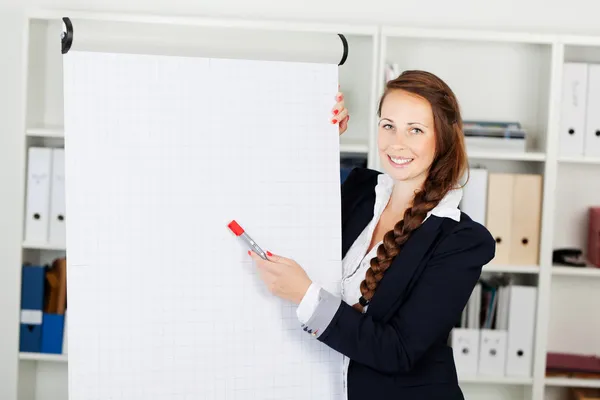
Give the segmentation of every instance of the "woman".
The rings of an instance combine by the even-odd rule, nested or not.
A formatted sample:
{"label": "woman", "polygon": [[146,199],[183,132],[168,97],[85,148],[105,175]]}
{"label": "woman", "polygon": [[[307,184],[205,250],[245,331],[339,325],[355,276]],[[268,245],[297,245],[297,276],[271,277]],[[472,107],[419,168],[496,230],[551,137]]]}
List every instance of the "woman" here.
{"label": "woman", "polygon": [[[447,344],[448,335],[459,318],[480,276],[482,267],[495,256],[495,241],[486,228],[472,220],[458,208],[462,193],[459,181],[467,167],[459,106],[451,89],[434,74],[421,71],[407,71],[388,83],[379,104],[378,147],[385,173],[364,169],[354,169],[342,185],[342,233],[343,265],[342,298],[336,297],[312,282],[302,268],[291,259],[270,253],[267,261],[251,253],[263,280],[274,294],[298,305],[297,314],[304,330],[345,356],[345,389],[349,400],[401,399],[405,400],[464,399],[459,387],[451,348]],[[341,93],[333,112],[332,123],[340,121],[340,135],[346,130],[347,113]]]}

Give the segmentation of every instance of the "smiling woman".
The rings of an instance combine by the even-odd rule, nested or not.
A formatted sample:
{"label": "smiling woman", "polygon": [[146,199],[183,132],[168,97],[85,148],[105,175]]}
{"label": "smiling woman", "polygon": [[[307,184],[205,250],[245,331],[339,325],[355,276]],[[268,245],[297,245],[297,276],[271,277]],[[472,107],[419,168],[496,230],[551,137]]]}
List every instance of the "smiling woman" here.
{"label": "smiling woman", "polygon": [[389,92],[380,110],[381,118],[379,124],[379,135],[378,144],[381,158],[385,163],[386,170],[393,178],[399,180],[418,179],[421,184],[425,180],[428,168],[432,164],[435,152],[435,133],[431,107],[427,100],[409,92],[400,89]]}
{"label": "smiling woman", "polygon": [[[297,315],[303,329],[320,341],[344,355],[345,396],[348,400],[421,399],[462,400],[452,352],[447,343],[448,336],[466,304],[480,276],[482,267],[495,256],[495,241],[486,228],[458,209],[463,194],[459,182],[467,166],[459,106],[454,94],[441,79],[426,71],[406,71],[388,83],[379,105],[378,145],[385,173],[362,168],[355,168],[342,184],[342,252],[343,262],[342,297],[334,296],[312,281],[300,265],[290,258],[271,254],[266,261],[251,252],[262,278],[274,294],[298,305]],[[333,122],[344,108],[342,96],[333,110]],[[344,133],[348,117],[339,132]]]}

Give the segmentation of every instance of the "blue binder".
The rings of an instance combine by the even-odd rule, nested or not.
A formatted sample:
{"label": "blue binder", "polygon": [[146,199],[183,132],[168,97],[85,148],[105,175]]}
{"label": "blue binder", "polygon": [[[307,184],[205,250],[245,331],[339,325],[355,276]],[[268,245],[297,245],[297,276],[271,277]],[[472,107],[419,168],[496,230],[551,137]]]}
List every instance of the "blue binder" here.
{"label": "blue binder", "polygon": [[21,300],[20,346],[20,352],[41,352],[41,343],[43,312],[44,298],[45,274],[45,266],[24,265],[22,269]]}

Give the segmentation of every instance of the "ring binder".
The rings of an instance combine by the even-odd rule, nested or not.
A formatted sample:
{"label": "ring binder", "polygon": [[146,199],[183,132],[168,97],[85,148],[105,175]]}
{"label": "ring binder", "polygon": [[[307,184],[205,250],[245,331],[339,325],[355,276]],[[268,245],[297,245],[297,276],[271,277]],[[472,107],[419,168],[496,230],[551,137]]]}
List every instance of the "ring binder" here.
{"label": "ring binder", "polygon": [[[71,49],[73,41],[73,24],[69,17],[62,17],[63,25],[63,31],[61,34],[62,54],[67,54],[70,49]],[[343,34],[338,34],[343,46],[343,53],[338,65],[339,66],[343,65],[346,61],[348,57],[349,49],[348,42],[346,38]]]}

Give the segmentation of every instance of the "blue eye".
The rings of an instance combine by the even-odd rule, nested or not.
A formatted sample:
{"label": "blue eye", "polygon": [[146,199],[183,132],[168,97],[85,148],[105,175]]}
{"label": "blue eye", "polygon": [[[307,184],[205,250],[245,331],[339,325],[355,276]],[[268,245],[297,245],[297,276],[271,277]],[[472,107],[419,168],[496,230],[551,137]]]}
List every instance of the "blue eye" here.
{"label": "blue eye", "polygon": [[414,128],[410,131],[417,134],[420,134],[424,132],[420,129],[418,128]]}
{"label": "blue eye", "polygon": [[384,124],[383,127],[384,129],[388,130],[393,128],[394,127],[390,124]]}

